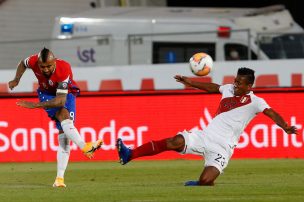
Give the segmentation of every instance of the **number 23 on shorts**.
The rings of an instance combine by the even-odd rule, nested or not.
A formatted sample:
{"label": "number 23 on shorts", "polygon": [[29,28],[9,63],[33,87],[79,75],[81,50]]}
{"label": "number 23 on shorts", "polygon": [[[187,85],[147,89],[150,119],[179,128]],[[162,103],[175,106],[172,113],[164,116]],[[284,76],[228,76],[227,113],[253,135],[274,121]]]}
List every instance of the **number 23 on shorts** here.
{"label": "number 23 on shorts", "polygon": [[218,164],[219,162],[221,166],[224,167],[226,162],[225,156],[224,158],[221,154],[217,154],[217,156],[214,160],[218,162]]}

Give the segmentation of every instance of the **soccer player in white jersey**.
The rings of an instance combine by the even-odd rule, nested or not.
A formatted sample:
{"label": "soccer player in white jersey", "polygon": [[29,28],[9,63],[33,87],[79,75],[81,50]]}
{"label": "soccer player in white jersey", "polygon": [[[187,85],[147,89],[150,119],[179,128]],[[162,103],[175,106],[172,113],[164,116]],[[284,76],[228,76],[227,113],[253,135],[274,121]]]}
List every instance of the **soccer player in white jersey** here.
{"label": "soccer player in white jersey", "polygon": [[174,77],[176,81],[211,93],[222,93],[222,98],[218,109],[216,115],[205,129],[192,132],[187,131],[179,132],[176,136],[146,143],[132,150],[124,145],[121,139],[117,139],[117,148],[120,159],[120,163],[123,165],[138,157],[155,155],[162,152],[172,150],[184,154],[194,154],[203,156],[205,160],[204,168],[198,180],[185,182],[185,186],[196,186],[207,185],[212,186],[217,178],[223,171],[227,165],[239,140],[241,134],[250,121],[255,117],[257,113],[262,112],[269,117],[288,134],[297,134],[297,127],[291,126],[261,98],[254,95],[251,89],[254,83],[255,78],[253,69],[243,67],[238,69],[237,75],[233,84],[221,85],[213,83],[205,83],[193,81],[185,76],[177,75]]}

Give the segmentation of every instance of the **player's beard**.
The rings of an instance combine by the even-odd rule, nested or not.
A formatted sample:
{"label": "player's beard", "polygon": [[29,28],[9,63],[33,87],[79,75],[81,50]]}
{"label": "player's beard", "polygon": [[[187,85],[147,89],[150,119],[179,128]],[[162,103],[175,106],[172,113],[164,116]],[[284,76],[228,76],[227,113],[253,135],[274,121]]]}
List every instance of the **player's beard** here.
{"label": "player's beard", "polygon": [[51,74],[52,73],[43,73],[45,72],[41,73],[47,78],[50,78]]}

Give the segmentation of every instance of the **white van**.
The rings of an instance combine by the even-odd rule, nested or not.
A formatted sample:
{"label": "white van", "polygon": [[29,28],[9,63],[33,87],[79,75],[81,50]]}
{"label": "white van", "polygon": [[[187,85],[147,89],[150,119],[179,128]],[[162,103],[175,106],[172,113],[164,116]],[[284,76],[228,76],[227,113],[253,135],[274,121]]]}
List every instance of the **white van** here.
{"label": "white van", "polygon": [[161,7],[131,7],[125,8],[113,7],[101,8],[70,16],[57,17],[54,28],[53,37],[59,40],[52,40],[51,47],[58,56],[70,61],[73,66],[99,66],[143,64],[178,63],[187,62],[193,53],[200,52],[207,52],[215,61],[262,59],[266,60],[271,59],[304,58],[304,41],[303,30],[293,19],[289,12],[284,6],[278,5],[257,9],[231,8],[183,8]]}

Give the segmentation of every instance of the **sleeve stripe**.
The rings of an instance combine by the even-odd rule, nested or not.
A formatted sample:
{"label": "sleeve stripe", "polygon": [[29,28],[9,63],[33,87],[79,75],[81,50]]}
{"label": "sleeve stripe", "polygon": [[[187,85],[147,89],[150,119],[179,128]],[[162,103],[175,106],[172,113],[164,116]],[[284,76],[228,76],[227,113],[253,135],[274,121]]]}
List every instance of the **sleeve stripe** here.
{"label": "sleeve stripe", "polygon": [[69,75],[63,82],[64,82],[68,83],[69,79]]}
{"label": "sleeve stripe", "polygon": [[29,63],[29,57],[24,60],[25,67],[30,68],[28,61]]}

